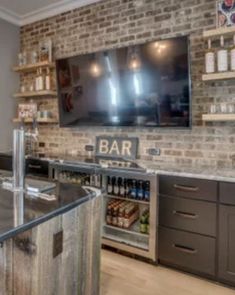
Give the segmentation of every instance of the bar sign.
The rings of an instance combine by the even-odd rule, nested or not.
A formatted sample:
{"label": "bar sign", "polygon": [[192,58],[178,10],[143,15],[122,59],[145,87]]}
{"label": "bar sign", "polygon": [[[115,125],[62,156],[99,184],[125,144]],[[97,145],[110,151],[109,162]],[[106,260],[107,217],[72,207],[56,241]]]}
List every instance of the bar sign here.
{"label": "bar sign", "polygon": [[137,155],[138,145],[138,138],[120,137],[103,136],[99,136],[97,137],[96,138],[96,156],[112,158],[124,158],[129,160],[133,160],[136,159]]}

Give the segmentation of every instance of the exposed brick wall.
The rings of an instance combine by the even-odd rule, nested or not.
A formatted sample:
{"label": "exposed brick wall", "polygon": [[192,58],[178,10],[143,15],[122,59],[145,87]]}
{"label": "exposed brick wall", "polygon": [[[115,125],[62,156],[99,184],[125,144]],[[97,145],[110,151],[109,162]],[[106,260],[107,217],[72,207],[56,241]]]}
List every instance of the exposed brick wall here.
{"label": "exposed brick wall", "polygon": [[[94,133],[94,128],[58,129],[58,126],[40,126],[40,141],[46,143],[45,151],[57,153],[65,153],[70,150],[85,155],[84,148],[85,144],[94,144],[96,134],[120,134],[140,137],[139,157],[144,160],[164,161],[179,164],[192,164],[196,166],[211,166],[220,168],[225,167],[231,168],[233,164],[232,157],[235,152],[235,124],[213,123],[203,126],[201,119],[202,112],[207,112],[210,102],[217,101],[235,102],[235,86],[234,81],[230,81],[203,83],[200,78],[204,68],[204,55],[205,43],[202,37],[202,30],[215,27],[215,8],[216,0],[106,0],[98,3],[71,11],[62,14],[21,28],[21,44],[22,50],[33,50],[39,41],[47,37],[52,38],[55,48],[55,57],[58,58],[111,48],[124,46],[156,39],[167,38],[186,34],[190,34],[191,50],[192,106],[192,115],[193,125],[192,130],[182,130],[131,128],[97,128]],[[56,114],[57,110],[56,100],[43,100],[42,108],[51,108]],[[162,151],[161,156],[148,156],[147,149],[158,146]],[[22,77],[22,82],[29,80],[30,76]]]}

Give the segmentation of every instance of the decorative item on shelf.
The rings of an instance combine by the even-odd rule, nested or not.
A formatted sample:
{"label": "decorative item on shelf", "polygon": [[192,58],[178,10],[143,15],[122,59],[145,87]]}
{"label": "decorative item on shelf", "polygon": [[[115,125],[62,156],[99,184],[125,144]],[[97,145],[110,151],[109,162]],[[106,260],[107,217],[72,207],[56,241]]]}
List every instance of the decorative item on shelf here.
{"label": "decorative item on shelf", "polygon": [[25,93],[26,92],[26,88],[25,85],[21,85],[20,90],[21,93]]}
{"label": "decorative item on shelf", "polygon": [[40,119],[49,119],[53,118],[53,116],[52,112],[47,110],[42,110],[44,111],[38,111],[37,114],[37,118]]}
{"label": "decorative item on shelf", "polygon": [[44,82],[42,70],[40,67],[37,71],[37,74],[35,80],[35,89],[36,91],[40,91],[44,90]]}
{"label": "decorative item on shelf", "polygon": [[23,66],[27,64],[27,53],[25,52],[20,52],[18,55],[18,64],[19,66]]}
{"label": "decorative item on shelf", "polygon": [[234,114],[235,112],[235,107],[234,103],[221,103],[219,104],[211,104],[209,109],[209,113],[212,114]]}
{"label": "decorative item on shelf", "polygon": [[233,0],[218,0],[217,2],[216,9],[217,23],[217,27],[222,27],[231,26],[235,25],[235,1]]}
{"label": "decorative item on shelf", "polygon": [[18,106],[18,118],[21,119],[33,119],[37,114],[37,104],[32,101],[29,103],[20,103]]}
{"label": "decorative item on shelf", "polygon": [[214,73],[215,71],[215,53],[213,49],[212,51],[211,44],[211,39],[208,39],[208,49],[205,55],[205,69],[206,73]]}
{"label": "decorative item on shelf", "polygon": [[35,49],[35,51],[32,51],[31,54],[31,63],[34,64],[38,63],[39,59],[38,53]]}
{"label": "decorative item on shelf", "polygon": [[40,42],[39,47],[39,60],[42,62],[49,61],[47,62],[52,62],[52,42],[49,38],[48,40],[44,40]]}
{"label": "decorative item on shelf", "polygon": [[224,46],[224,38],[222,35],[220,38],[220,44],[221,48],[217,51],[217,68],[218,72],[224,72],[228,71],[228,51]]}

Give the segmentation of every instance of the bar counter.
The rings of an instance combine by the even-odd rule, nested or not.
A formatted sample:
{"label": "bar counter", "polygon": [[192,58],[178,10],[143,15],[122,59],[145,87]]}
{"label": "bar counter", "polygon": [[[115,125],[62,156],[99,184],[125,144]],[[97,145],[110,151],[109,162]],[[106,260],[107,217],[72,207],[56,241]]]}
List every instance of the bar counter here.
{"label": "bar counter", "polygon": [[71,295],[84,295],[99,294],[100,250],[100,237],[102,200],[100,191],[88,191],[77,185],[57,183],[55,188],[51,190],[49,196],[45,194],[34,195],[22,192],[13,192],[0,187],[0,295],[6,295]]}

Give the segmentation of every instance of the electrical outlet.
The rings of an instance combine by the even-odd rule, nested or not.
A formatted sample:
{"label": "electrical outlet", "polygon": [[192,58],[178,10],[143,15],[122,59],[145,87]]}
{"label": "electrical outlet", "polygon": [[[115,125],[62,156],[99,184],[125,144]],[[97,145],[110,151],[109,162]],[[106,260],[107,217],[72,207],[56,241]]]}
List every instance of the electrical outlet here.
{"label": "electrical outlet", "polygon": [[154,156],[160,156],[161,152],[162,151],[158,148],[151,148],[148,150],[148,154]]}
{"label": "electrical outlet", "polygon": [[61,231],[53,235],[53,258],[57,257],[57,256],[63,252],[63,231]]}
{"label": "electrical outlet", "polygon": [[90,152],[94,151],[94,146],[92,145],[86,145],[85,147],[85,151],[90,151]]}

